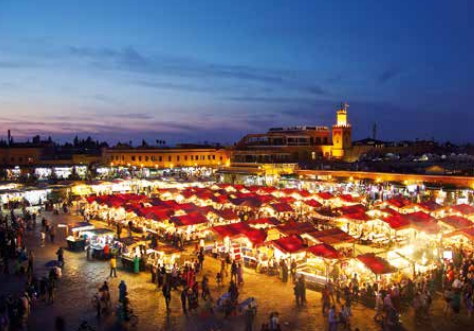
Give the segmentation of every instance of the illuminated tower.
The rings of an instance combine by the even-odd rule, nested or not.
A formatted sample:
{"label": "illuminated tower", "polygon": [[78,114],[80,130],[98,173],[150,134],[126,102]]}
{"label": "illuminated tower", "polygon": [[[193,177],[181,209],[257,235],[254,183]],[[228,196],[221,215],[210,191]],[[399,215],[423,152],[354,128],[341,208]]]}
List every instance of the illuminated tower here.
{"label": "illuminated tower", "polygon": [[347,108],[350,106],[346,103],[341,103],[341,108],[337,112],[337,124],[333,125],[332,132],[332,139],[333,143],[332,156],[336,158],[343,158],[346,151],[352,147],[352,129],[351,125],[347,122]]}

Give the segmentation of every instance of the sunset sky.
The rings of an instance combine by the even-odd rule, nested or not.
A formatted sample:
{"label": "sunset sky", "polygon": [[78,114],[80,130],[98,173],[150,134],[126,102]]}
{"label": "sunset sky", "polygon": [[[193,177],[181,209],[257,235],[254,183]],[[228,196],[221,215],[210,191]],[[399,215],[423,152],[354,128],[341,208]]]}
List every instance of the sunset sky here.
{"label": "sunset sky", "polygon": [[472,97],[474,90],[474,0],[379,1],[375,0],[343,1],[279,1],[273,0],[131,1],[34,1],[0,0],[0,136],[5,136],[8,128],[19,140],[35,134],[52,135],[54,139],[68,139],[76,134],[92,136],[112,142],[164,139],[173,142],[217,141],[230,144],[247,133],[264,132],[268,127],[287,125],[333,125],[336,109],[342,99],[350,103],[349,118],[354,127],[354,139],[369,137],[374,121],[381,139],[424,139],[433,137],[440,141],[474,142],[474,114]]}

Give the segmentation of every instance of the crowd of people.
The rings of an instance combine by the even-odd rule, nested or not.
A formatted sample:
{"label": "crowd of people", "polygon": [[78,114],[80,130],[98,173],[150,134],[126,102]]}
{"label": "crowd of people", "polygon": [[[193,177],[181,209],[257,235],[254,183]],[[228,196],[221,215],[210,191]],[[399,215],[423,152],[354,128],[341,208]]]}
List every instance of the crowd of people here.
{"label": "crowd of people", "polygon": [[[360,283],[357,275],[343,281],[337,280],[328,282],[321,295],[322,311],[330,331],[352,329],[352,307],[368,297],[373,300],[376,313],[373,318],[383,330],[395,330],[400,327],[400,314],[413,308],[415,325],[421,325],[430,321],[432,301],[441,293],[445,303],[444,314],[454,323],[459,322],[461,313],[471,318],[474,310],[474,259],[466,257],[447,262],[440,262],[437,267],[425,273],[416,274],[412,277],[403,277],[388,284],[372,283]],[[26,246],[26,238],[33,235],[39,213],[24,208],[19,212],[9,211],[0,217],[0,252],[2,273],[17,277],[23,277],[25,284],[24,291],[18,294],[0,296],[0,331],[7,330],[13,326],[19,329],[24,328],[31,309],[39,302],[54,304],[57,283],[62,275],[62,268],[65,263],[63,248],[56,250],[57,264],[47,269],[47,273],[39,277],[34,252]],[[244,270],[241,264],[228,258],[220,259],[220,269],[214,278],[203,272],[205,258],[203,247],[197,243],[195,250],[195,258],[180,268],[176,263],[170,272],[162,265],[152,270],[152,279],[162,293],[166,309],[170,308],[171,297],[176,293],[184,314],[195,314],[199,311],[202,317],[213,316],[220,311],[225,319],[230,319],[239,312],[244,314],[246,330],[252,330],[256,314],[256,305],[254,301],[241,309],[239,301],[241,287],[244,283]],[[279,276],[284,282],[292,281],[296,306],[301,307],[307,306],[305,277],[295,275],[296,266],[293,260],[278,264]],[[119,286],[119,303],[117,313],[119,320],[128,321],[131,314],[130,303],[126,285],[123,280]],[[110,295],[108,283],[104,282],[99,290],[97,300],[97,315],[101,316],[105,311],[110,309]],[[55,228],[47,218],[41,218],[41,237],[42,245],[55,244]],[[273,311],[266,322],[262,326],[262,330],[280,330],[279,313]],[[224,286],[228,289],[225,295],[215,299],[211,290],[211,284],[214,280],[218,289]],[[117,277],[116,262],[113,258],[110,262],[110,277]]]}
{"label": "crowd of people", "polygon": [[[32,308],[39,303],[54,304],[57,282],[62,276],[61,268],[64,263],[64,255],[62,249],[57,251],[58,261],[44,270],[37,270],[34,251],[27,246],[27,237],[34,237],[34,232],[36,227],[37,217],[42,210],[30,210],[25,205],[18,214],[12,206],[7,213],[2,212],[0,216],[0,246],[1,268],[5,277],[16,278],[19,283],[24,282],[24,287],[17,293],[2,293],[0,300],[0,330],[21,330],[26,328],[26,324]],[[43,217],[41,233],[42,246],[46,241],[46,233],[49,237],[49,241],[53,244],[55,232],[49,221]]]}

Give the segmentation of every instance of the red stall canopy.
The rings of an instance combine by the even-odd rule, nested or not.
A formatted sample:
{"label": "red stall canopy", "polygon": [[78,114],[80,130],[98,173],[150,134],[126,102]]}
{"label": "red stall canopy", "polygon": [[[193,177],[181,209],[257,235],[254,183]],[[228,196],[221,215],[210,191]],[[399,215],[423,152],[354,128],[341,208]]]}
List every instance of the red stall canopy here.
{"label": "red stall canopy", "polygon": [[212,230],[216,233],[222,238],[227,237],[235,239],[240,237],[244,237],[254,244],[259,245],[265,242],[267,236],[267,232],[262,229],[254,229],[250,227],[247,223],[239,222],[241,223],[235,223],[226,225],[218,226],[213,227]]}
{"label": "red stall canopy", "polygon": [[211,199],[213,202],[221,204],[224,204],[229,202],[229,198],[228,195],[220,194],[222,195],[217,196],[213,196]]}
{"label": "red stall canopy", "polygon": [[239,218],[237,214],[231,209],[222,209],[220,210],[216,210],[216,214],[220,217],[224,219],[229,221],[232,220],[238,220]]}
{"label": "red stall canopy", "polygon": [[271,204],[270,206],[271,206],[274,211],[278,213],[289,212],[293,212],[293,208],[287,203],[282,202],[282,203]]}
{"label": "red stall canopy", "polygon": [[277,227],[278,230],[286,235],[300,235],[306,233],[313,232],[315,231],[315,227],[310,223],[304,222],[306,223],[287,222],[289,223],[282,224]]}
{"label": "red stall canopy", "polygon": [[208,219],[200,213],[192,213],[187,215],[171,217],[170,221],[176,225],[174,226],[187,226],[200,224],[209,222],[208,221]]}
{"label": "red stall canopy", "polygon": [[334,197],[331,193],[327,192],[321,192],[317,193],[317,196],[322,199],[325,200],[329,200],[333,198]]}
{"label": "red stall canopy", "polygon": [[469,216],[474,215],[474,207],[471,206],[466,204],[459,204],[461,205],[456,205],[451,207],[451,209],[455,212],[461,213],[461,214],[465,216]]}
{"label": "red stall canopy", "polygon": [[395,230],[399,230],[407,228],[411,225],[410,221],[400,214],[395,214],[382,219],[382,221],[386,222],[391,228]]}
{"label": "red stall canopy", "polygon": [[375,274],[378,275],[388,274],[393,273],[397,271],[397,269],[384,259],[373,254],[369,253],[369,254],[360,255],[356,258],[360,261],[369,269]]}
{"label": "red stall canopy", "polygon": [[333,228],[328,230],[318,231],[308,232],[309,235],[319,242],[331,245],[346,243],[350,243],[356,240],[345,232],[338,228]]}
{"label": "red stall canopy", "polygon": [[454,216],[447,216],[439,220],[439,222],[443,223],[455,229],[459,229],[471,227],[474,225],[473,222],[466,218],[460,216],[456,216],[452,215]]}
{"label": "red stall canopy", "polygon": [[305,200],[304,203],[309,206],[315,208],[319,208],[323,205],[317,201],[313,199],[309,199],[311,200]]}
{"label": "red stall canopy", "polygon": [[338,198],[345,202],[350,203],[355,203],[359,201],[360,200],[355,198],[350,194],[342,194],[338,196]]}
{"label": "red stall canopy", "polygon": [[247,221],[246,223],[251,225],[264,224],[272,225],[276,226],[280,224],[280,223],[276,218],[272,217],[268,218],[263,218],[251,220]]}
{"label": "red stall canopy", "polygon": [[307,250],[310,253],[318,257],[321,257],[325,259],[338,259],[341,257],[337,250],[335,248],[330,245],[323,243],[309,247]]}
{"label": "red stall canopy", "polygon": [[305,250],[307,248],[306,247],[302,238],[298,235],[290,235],[292,236],[284,237],[283,237],[279,239],[271,241],[273,245],[282,252],[288,254],[292,254],[300,252]]}
{"label": "red stall canopy", "polygon": [[419,208],[426,212],[432,212],[441,208],[442,208],[442,206],[434,201],[429,200],[431,201],[422,202],[418,204]]}
{"label": "red stall canopy", "polygon": [[392,198],[386,201],[386,204],[390,205],[399,209],[412,204],[412,202],[408,200],[401,197],[396,197],[398,198]]}
{"label": "red stall canopy", "polygon": [[420,211],[418,212],[411,213],[405,215],[405,218],[409,220],[412,226],[418,230],[424,232],[431,234],[435,234],[439,232],[439,226],[434,218],[428,214]]}

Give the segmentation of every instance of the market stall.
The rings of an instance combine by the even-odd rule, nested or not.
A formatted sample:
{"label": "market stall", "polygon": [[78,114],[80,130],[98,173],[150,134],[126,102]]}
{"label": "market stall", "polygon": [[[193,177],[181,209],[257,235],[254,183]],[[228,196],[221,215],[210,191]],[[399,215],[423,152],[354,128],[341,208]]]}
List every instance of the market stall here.
{"label": "market stall", "polygon": [[167,245],[162,245],[155,249],[148,249],[147,254],[146,265],[150,268],[154,268],[154,270],[157,270],[163,266],[164,266],[167,273],[171,273],[174,265],[177,263],[180,268],[180,258],[181,254],[179,250],[175,247]]}
{"label": "market stall", "polygon": [[267,233],[265,230],[252,228],[249,224],[243,222],[213,227],[212,231],[217,235],[220,240],[216,242],[213,253],[220,255],[229,255],[232,260],[238,260],[243,259],[246,267],[255,267],[262,260],[267,260],[257,248],[263,245],[267,237]]}
{"label": "market stall", "polygon": [[84,232],[94,229],[94,225],[90,223],[86,222],[77,222],[73,223],[63,224],[58,224],[58,228],[65,228],[67,237],[66,239],[69,250],[74,251],[83,251],[85,248],[87,238],[84,234]]}
{"label": "market stall", "polygon": [[330,278],[330,275],[336,263],[337,263],[343,258],[336,249],[328,244],[323,243],[310,246],[307,250],[307,259],[305,267],[297,271],[297,275],[304,275],[307,286],[315,288],[320,288],[324,287]]}
{"label": "market stall", "polygon": [[120,252],[120,256],[123,268],[128,271],[136,273],[140,271],[144,271],[146,263],[148,242],[142,238],[138,237],[125,237],[117,240],[115,245],[119,248]]}
{"label": "market stall", "polygon": [[98,228],[84,231],[83,232],[84,237],[86,240],[86,246],[89,245],[91,250],[91,257],[99,259],[108,259],[113,252],[111,248],[115,243],[114,236],[114,231],[106,228]]}

